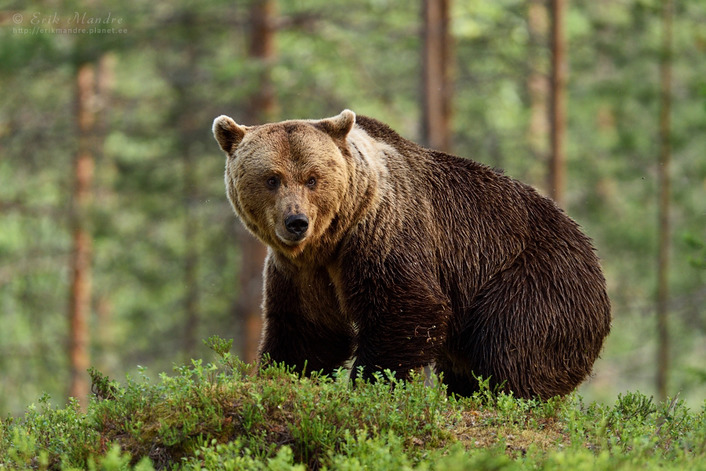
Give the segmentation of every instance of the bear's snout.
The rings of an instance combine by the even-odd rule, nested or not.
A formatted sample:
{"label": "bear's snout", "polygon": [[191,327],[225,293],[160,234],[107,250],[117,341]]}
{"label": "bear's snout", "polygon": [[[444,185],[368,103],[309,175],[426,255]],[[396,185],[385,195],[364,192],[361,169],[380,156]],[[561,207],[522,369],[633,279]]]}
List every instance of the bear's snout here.
{"label": "bear's snout", "polygon": [[284,222],[286,227],[287,231],[298,238],[302,238],[305,234],[308,229],[309,225],[309,221],[308,217],[304,214],[295,214],[287,217]]}

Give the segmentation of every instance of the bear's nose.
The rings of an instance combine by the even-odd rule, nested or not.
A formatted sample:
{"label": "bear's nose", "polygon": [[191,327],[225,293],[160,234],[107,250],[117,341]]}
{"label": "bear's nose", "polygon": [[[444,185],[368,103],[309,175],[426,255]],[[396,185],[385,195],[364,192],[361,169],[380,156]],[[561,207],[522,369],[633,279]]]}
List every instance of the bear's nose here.
{"label": "bear's nose", "polygon": [[307,216],[303,214],[297,214],[288,216],[285,220],[285,227],[289,232],[298,236],[302,235],[307,231],[309,223]]}

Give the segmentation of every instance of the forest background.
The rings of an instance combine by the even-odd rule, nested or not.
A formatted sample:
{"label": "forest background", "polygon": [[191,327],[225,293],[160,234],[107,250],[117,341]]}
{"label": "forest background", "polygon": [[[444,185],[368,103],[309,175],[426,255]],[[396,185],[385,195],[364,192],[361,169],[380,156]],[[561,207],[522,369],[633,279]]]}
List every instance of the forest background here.
{"label": "forest background", "polygon": [[[155,376],[186,360],[211,355],[201,340],[215,334],[235,339],[234,352],[251,361],[258,334],[260,275],[264,249],[240,227],[225,197],[223,181],[224,159],[209,130],[214,116],[227,114],[244,124],[294,118],[322,118],[347,109],[383,120],[407,138],[494,166],[548,194],[553,194],[554,106],[563,93],[566,126],[558,130],[564,151],[565,190],[556,196],[596,243],[613,303],[613,328],[593,377],[579,391],[589,400],[608,401],[627,390],[659,395],[679,393],[689,404],[702,404],[706,394],[706,5],[703,1],[577,0],[568,3],[560,18],[565,46],[565,81],[553,81],[555,3],[529,0],[411,2],[406,0],[217,1],[201,4],[184,1],[86,1],[1,3],[0,21],[0,415],[17,414],[47,391],[58,404],[70,394],[86,400],[89,365],[116,379],[138,373]],[[429,43],[428,5],[441,4],[440,44]],[[441,76],[428,73],[440,58]]]}

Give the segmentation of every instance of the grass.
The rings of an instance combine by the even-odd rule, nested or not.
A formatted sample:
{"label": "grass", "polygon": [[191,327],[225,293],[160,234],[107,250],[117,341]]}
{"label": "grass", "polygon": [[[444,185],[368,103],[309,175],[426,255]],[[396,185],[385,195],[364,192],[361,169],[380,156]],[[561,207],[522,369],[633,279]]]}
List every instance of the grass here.
{"label": "grass", "polygon": [[421,376],[403,384],[392,376],[373,383],[351,382],[344,370],[332,378],[317,375],[301,378],[282,365],[273,365],[253,376],[252,368],[228,354],[230,343],[214,337],[207,342],[219,355],[219,362],[206,364],[199,360],[177,368],[172,376],[163,374],[153,383],[144,374],[121,385],[92,370],[94,397],[85,414],[74,401],[63,408],[52,408],[47,397],[28,408],[24,416],[0,421],[0,470],[30,469],[147,470],[158,469],[207,470],[284,470],[325,469],[348,470],[447,470],[484,469],[490,470],[639,469],[706,469],[706,402],[700,411],[690,411],[676,398],[661,404],[637,392],[620,396],[614,405],[586,404],[577,396],[546,401],[522,400],[484,388],[472,398],[448,398],[442,385],[426,386]]}

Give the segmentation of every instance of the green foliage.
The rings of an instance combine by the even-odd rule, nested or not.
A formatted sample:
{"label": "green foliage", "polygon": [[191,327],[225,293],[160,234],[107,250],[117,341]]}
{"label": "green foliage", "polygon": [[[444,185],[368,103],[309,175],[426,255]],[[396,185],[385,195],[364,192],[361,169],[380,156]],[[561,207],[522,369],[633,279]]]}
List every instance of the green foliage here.
{"label": "green foliage", "polygon": [[483,388],[469,398],[449,398],[435,377],[431,387],[421,375],[403,383],[388,375],[370,383],[358,379],[353,384],[342,370],[334,378],[318,375],[300,377],[282,365],[273,364],[253,375],[225,350],[230,342],[213,337],[206,342],[219,351],[220,361],[210,365],[199,360],[174,368],[174,375],[159,374],[159,381],[151,381],[142,370],[139,380],[128,378],[124,387],[93,370],[95,397],[84,414],[75,402],[62,409],[51,408],[45,396],[37,406],[30,406],[23,417],[0,422],[0,469],[129,470],[175,469],[194,470],[293,470],[316,469],[364,470],[559,469],[700,469],[706,457],[706,403],[700,412],[690,412],[678,398],[660,404],[639,393],[622,394],[612,407],[594,403],[587,405],[579,398],[555,398],[548,401],[526,400]]}
{"label": "green foliage", "polygon": [[[122,446],[134,456],[150,456],[156,463],[163,459],[173,461],[187,456],[200,449],[207,453],[204,443],[224,444],[234,437],[240,437],[240,444],[258,457],[274,457],[274,444],[288,443],[298,462],[316,463],[344,441],[346,430],[368,430],[375,433],[411,434],[426,442],[440,444],[448,437],[440,425],[442,405],[448,401],[440,388],[425,388],[421,379],[405,385],[395,382],[359,383],[353,395],[347,377],[342,374],[336,379],[315,375],[300,379],[283,366],[274,365],[259,373],[257,380],[242,374],[243,367],[234,368],[230,358],[224,354],[220,366],[195,361],[189,366],[176,367],[176,376],[161,375],[159,383],[149,387],[145,380],[138,382],[130,380],[124,390],[111,389],[111,394],[118,394],[115,400],[103,400],[93,405],[92,410],[97,429],[104,431],[109,439],[119,439]],[[213,339],[209,342],[216,347],[226,345]],[[156,448],[162,455],[153,453]]]}
{"label": "green foliage", "polygon": [[200,471],[204,469],[229,471],[233,470],[274,471],[303,471],[307,468],[302,464],[294,464],[294,456],[290,447],[285,445],[280,448],[274,456],[264,459],[253,456],[252,452],[246,448],[237,440],[223,444],[218,444],[214,439],[211,445],[202,447],[194,452],[193,458],[185,459],[182,469],[187,470]]}
{"label": "green foliage", "polygon": [[695,267],[706,271],[706,243],[695,236],[690,234],[684,235],[684,240],[690,249],[691,248],[694,254],[690,259],[690,263]]}
{"label": "green foliage", "polygon": [[49,397],[45,395],[39,401],[39,406],[31,405],[21,419],[10,419],[0,424],[0,460],[0,464],[11,469],[24,469],[28,467],[37,467],[41,469],[55,469],[60,466],[84,466],[92,455],[103,452],[99,433],[91,426],[90,419],[80,411],[78,404],[72,400],[64,409],[53,409],[49,403]]}

